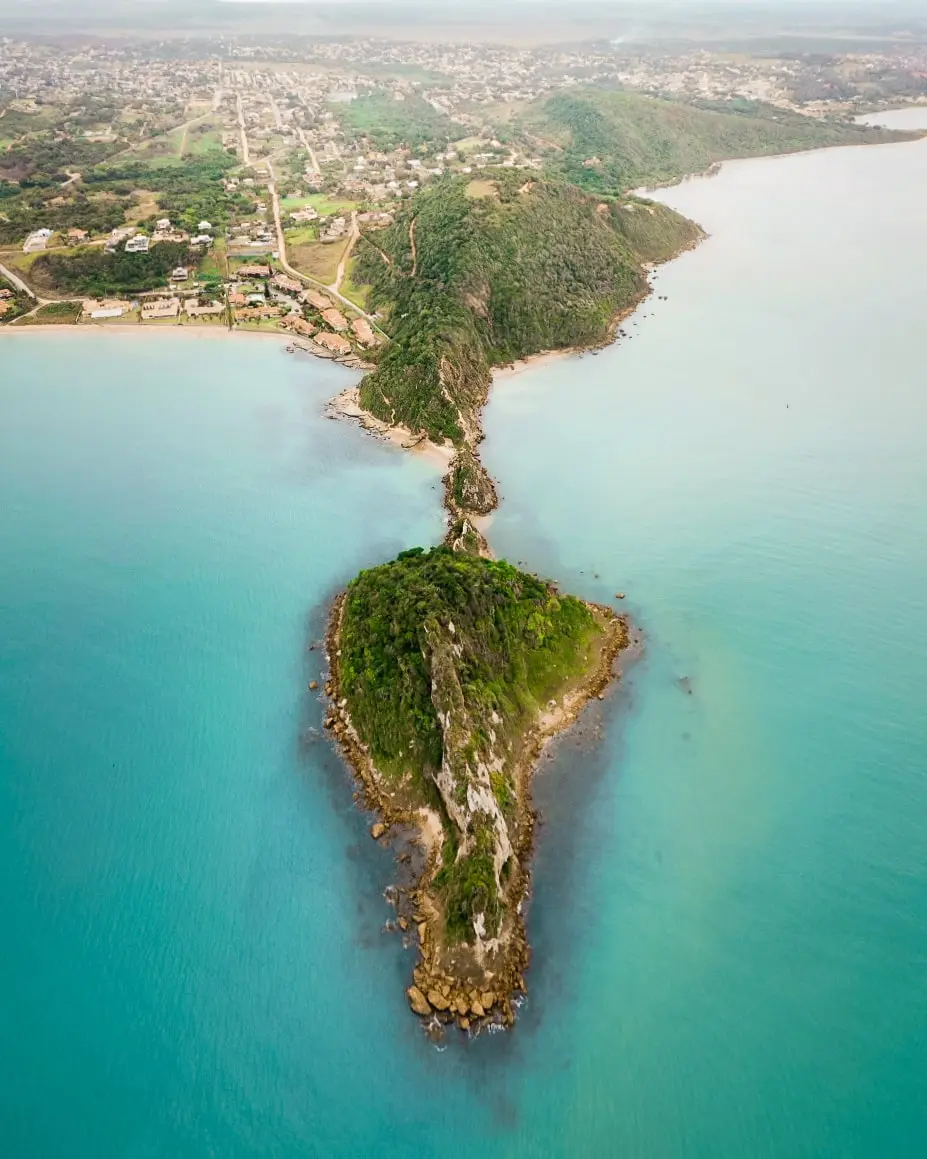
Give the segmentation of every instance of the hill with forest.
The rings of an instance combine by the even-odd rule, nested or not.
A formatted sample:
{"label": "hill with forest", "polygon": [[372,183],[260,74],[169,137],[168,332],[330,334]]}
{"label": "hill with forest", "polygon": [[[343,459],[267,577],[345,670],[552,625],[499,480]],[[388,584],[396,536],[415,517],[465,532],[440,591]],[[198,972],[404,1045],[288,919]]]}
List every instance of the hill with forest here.
{"label": "hill with forest", "polygon": [[631,92],[583,89],[556,92],[527,108],[516,123],[533,147],[541,150],[548,172],[598,194],[615,193],[643,186],[671,182],[725,160],[791,152],[838,145],[860,144],[908,138],[908,134],[831,119],[819,119],[754,101],[739,100],[693,103],[676,102]]}
{"label": "hill with forest", "polygon": [[393,226],[364,236],[360,244],[357,277],[370,284],[369,305],[380,311],[391,340],[379,356],[378,367],[361,382],[360,404],[379,419],[442,442],[449,440],[462,450],[448,479],[448,498],[476,513],[495,506],[494,496],[473,452],[481,439],[480,412],[486,400],[492,368],[545,350],[598,345],[611,335],[616,317],[636,304],[648,290],[643,263],[664,260],[698,240],[700,229],[666,207],[630,198],[599,200],[568,184],[503,171],[489,182],[450,176],[427,187],[401,206]]}

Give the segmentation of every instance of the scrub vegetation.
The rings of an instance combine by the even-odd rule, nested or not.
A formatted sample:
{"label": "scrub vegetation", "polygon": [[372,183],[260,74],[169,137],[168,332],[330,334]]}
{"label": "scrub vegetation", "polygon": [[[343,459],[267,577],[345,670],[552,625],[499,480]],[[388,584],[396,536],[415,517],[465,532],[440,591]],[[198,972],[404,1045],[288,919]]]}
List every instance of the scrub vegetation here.
{"label": "scrub vegetation", "polygon": [[97,249],[87,249],[71,254],[44,253],[37,256],[30,270],[30,278],[39,289],[47,289],[64,295],[103,296],[138,293],[166,283],[172,270],[179,265],[195,265],[189,247],[183,243],[162,242],[145,253],[128,253],[121,251],[110,254]]}
{"label": "scrub vegetation", "polygon": [[856,125],[846,120],[817,119],[757,102],[743,100],[689,104],[626,92],[589,89],[557,93],[528,108],[517,121],[521,129],[545,148],[547,171],[592,192],[614,194],[645,185],[676,181],[686,174],[703,171],[724,159],[784,153],[833,145],[891,140],[896,135],[886,130]]}
{"label": "scrub vegetation", "polygon": [[382,91],[374,91],[349,102],[336,104],[331,107],[339,115],[344,131],[352,136],[367,138],[377,149],[390,150],[403,146],[414,149],[428,145],[446,146],[461,131],[452,121],[419,96],[408,96],[401,101]]}
{"label": "scrub vegetation", "polygon": [[434,884],[445,900],[447,933],[450,940],[472,940],[479,927],[487,935],[496,934],[505,906],[500,888],[513,844],[508,830],[517,804],[512,771],[524,731],[536,722],[541,707],[584,673],[603,628],[587,605],[513,566],[440,547],[403,552],[395,561],[360,573],[347,590],[340,632],[340,687],[355,727],[384,777],[405,787],[411,803],[437,806],[446,832],[445,862]]}
{"label": "scrub vegetation", "polygon": [[[699,237],[699,229],[664,206],[638,204],[651,225],[636,232],[614,206],[594,200],[574,186],[507,172],[493,181],[486,195],[474,197],[465,178],[447,178],[422,190],[401,209],[394,224],[358,246],[357,276],[371,285],[367,304],[384,312],[392,340],[361,387],[361,403],[380,419],[458,443],[473,441],[493,367],[545,350],[598,344],[607,338],[614,316],[634,303],[647,289],[640,259],[650,260],[656,249],[676,252]],[[643,237],[643,255],[631,247]]]}

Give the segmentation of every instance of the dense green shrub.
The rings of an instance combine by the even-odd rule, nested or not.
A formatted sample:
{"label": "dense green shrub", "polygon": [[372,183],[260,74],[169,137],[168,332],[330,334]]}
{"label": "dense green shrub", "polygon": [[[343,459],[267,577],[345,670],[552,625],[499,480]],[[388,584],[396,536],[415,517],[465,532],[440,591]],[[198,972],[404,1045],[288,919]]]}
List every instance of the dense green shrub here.
{"label": "dense green shrub", "polygon": [[430,624],[454,625],[457,676],[476,730],[497,713],[501,729],[513,732],[565,677],[585,660],[588,644],[598,630],[588,607],[573,597],[560,595],[546,583],[504,562],[478,558],[441,548],[403,552],[395,561],[360,573],[347,590],[341,639],[341,680],[355,726],[385,772],[439,768],[442,757],[442,731],[432,700]]}

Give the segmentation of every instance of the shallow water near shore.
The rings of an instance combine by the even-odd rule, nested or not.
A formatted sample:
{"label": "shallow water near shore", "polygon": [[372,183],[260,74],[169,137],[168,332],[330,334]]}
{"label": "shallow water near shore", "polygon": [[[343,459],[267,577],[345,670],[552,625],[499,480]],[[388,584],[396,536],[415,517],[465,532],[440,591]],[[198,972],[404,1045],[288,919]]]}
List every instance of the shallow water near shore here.
{"label": "shallow water near shore", "polygon": [[407,1011],[402,991],[412,964],[395,937],[381,934],[391,859],[369,840],[343,769],[312,732],[320,717],[308,692],[326,601],[360,567],[442,534],[436,469],[323,417],[324,402],[353,379],[337,366],[288,357],[273,343],[199,343],[169,336],[21,338],[0,348],[0,897],[4,920],[0,1135],[12,1159],[173,1159],[332,1156],[916,1156],[927,1129],[922,1089],[927,1020],[927,741],[921,700],[927,673],[927,407],[920,349],[927,143],[740,163],[660,195],[704,224],[712,238],[656,275],[655,295],[626,327],[634,337],[598,355],[554,360],[499,383],[487,411],[485,457],[505,499],[489,530],[494,548],[592,599],[622,592],[647,646],[619,689],[541,764],[530,995],[514,1033],[433,1049]]}

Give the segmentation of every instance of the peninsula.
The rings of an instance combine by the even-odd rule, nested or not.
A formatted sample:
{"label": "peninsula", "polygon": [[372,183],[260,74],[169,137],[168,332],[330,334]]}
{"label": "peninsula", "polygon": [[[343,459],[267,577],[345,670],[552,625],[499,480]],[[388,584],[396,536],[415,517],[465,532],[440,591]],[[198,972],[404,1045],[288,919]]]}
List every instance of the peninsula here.
{"label": "peninsula", "polygon": [[[714,111],[680,110],[664,102],[623,98],[557,107],[578,134],[595,134],[599,153],[583,189],[564,173],[495,172],[490,176],[446,175],[401,204],[390,226],[360,237],[356,277],[370,287],[366,300],[391,336],[357,390],[346,392],[344,410],[416,441],[428,439],[451,455],[443,486],[448,529],[441,547],[405,551],[394,561],[361,573],[334,605],[328,641],[331,666],[327,723],[362,782],[364,802],[379,815],[371,834],[383,839],[393,826],[416,829],[427,858],[400,920],[416,928],[421,957],[406,995],[412,1010],[433,1025],[455,1021],[463,1030],[514,1019],[513,996],[524,990],[529,951],[523,916],[529,888],[533,821],[529,779],[544,741],[571,724],[591,696],[601,696],[628,641],[628,624],[611,609],[586,603],[490,555],[479,521],[498,504],[496,487],[480,460],[481,416],[494,368],[548,351],[596,347],[608,342],[649,291],[648,270],[700,242],[702,229],[665,206],[632,194],[622,185],[650,173],[669,178],[689,158],[711,166],[734,127],[728,148],[763,153],[771,148],[768,130]],[[654,120],[679,125],[671,152],[654,148]],[[631,165],[627,160],[627,115],[637,116],[642,144]],[[772,135],[781,147],[797,143],[793,124]],[[831,143],[832,126],[821,126],[821,144]]]}
{"label": "peninsula", "polygon": [[5,40],[0,60],[0,330],[42,325],[176,327],[282,333],[295,348],[368,371],[335,408],[409,444],[430,443],[445,457],[443,544],[411,550],[358,576],[334,604],[329,632],[326,723],[361,780],[378,840],[402,827],[425,851],[398,918],[422,952],[407,999],[428,1022],[510,1023],[529,954],[524,921],[532,837],[531,770],[542,745],[606,688],[630,633],[622,616],[559,591],[555,584],[492,558],[480,521],[498,505],[497,488],[480,461],[481,419],[494,368],[546,352],[602,346],[649,291],[648,270],[700,241],[698,225],[632,191],[710,169],[726,159],[908,137],[854,124],[855,114],[893,99],[920,100],[927,57],[906,39],[886,58],[882,49],[861,59],[856,41],[832,58],[634,50],[609,40],[538,50],[301,37],[288,30],[286,40],[236,41],[216,32],[194,41],[121,38],[88,55],[69,40]]}

